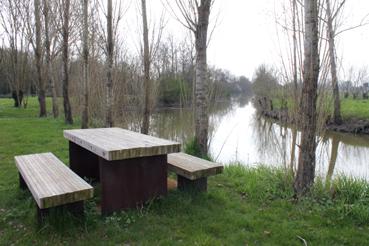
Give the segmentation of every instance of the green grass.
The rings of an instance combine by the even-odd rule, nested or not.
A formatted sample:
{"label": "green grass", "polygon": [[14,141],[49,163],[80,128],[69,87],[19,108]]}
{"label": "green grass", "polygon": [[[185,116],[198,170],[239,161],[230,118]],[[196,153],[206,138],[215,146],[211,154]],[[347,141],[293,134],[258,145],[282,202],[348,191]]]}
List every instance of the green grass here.
{"label": "green grass", "polygon": [[200,147],[196,142],[194,138],[192,138],[185,144],[184,148],[184,152],[190,155],[191,155],[202,158],[208,160],[212,160],[211,156],[207,154],[205,155],[201,153]]}
{"label": "green grass", "polygon": [[[369,120],[369,100],[361,99],[345,98],[341,98],[341,112],[343,120],[356,119]],[[282,106],[282,100],[277,98],[273,99],[273,105],[275,109],[280,109]],[[293,107],[293,101],[289,99],[287,105],[289,109]]]}
{"label": "green grass", "polygon": [[346,99],[341,99],[341,107],[342,117],[345,119],[350,119],[352,118],[369,120],[369,100],[357,99],[348,98]]}
{"label": "green grass", "polygon": [[318,180],[310,195],[298,202],[293,200],[292,177],[282,170],[263,167],[249,168],[239,165],[226,166],[224,174],[209,178],[208,193],[194,194],[171,191],[166,197],[152,201],[140,208],[116,214],[109,217],[101,217],[96,208],[98,197],[87,202],[85,220],[80,220],[67,216],[51,217],[44,226],[38,228],[35,216],[36,206],[30,193],[19,191],[17,171],[13,159],[14,155],[50,151],[67,163],[68,159],[68,146],[62,135],[62,130],[70,127],[65,125],[62,119],[37,118],[37,101],[32,98],[27,109],[12,109],[10,100],[0,99],[0,245],[134,245],[303,245],[302,237],[310,245],[367,245],[369,241],[369,185],[365,182],[342,177],[332,182],[331,189],[327,190],[323,182]]}

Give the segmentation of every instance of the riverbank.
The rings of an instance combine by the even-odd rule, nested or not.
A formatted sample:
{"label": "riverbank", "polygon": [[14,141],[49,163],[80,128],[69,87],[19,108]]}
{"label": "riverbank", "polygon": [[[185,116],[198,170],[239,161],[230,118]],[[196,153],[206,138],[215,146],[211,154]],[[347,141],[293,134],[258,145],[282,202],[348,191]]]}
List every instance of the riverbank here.
{"label": "riverbank", "polygon": [[[298,202],[293,199],[292,178],[285,170],[262,167],[256,168],[249,168],[239,165],[228,166],[222,175],[209,178],[209,192],[202,194],[189,194],[171,190],[166,197],[153,201],[138,209],[116,214],[110,217],[102,218],[98,212],[99,196],[99,186],[96,187],[96,197],[87,203],[86,216],[84,222],[70,217],[50,221],[40,228],[36,226],[35,210],[36,206],[30,194],[18,190],[18,176],[13,159],[14,155],[50,151],[68,164],[68,142],[63,138],[62,130],[72,128],[63,123],[63,119],[37,118],[37,100],[30,102],[27,109],[14,109],[10,100],[0,99],[0,208],[0,245],[99,245],[103,244],[112,245],[122,244],[139,245],[256,245],[260,244],[277,245],[303,245],[304,240],[310,245],[366,245],[369,240],[369,184],[344,178],[334,180],[330,189],[325,189],[322,182],[318,181],[309,197]],[[75,124],[73,128],[77,128],[80,124]]]}
{"label": "riverbank", "polygon": [[[341,100],[341,108],[342,122],[341,124],[337,124],[327,119],[326,125],[326,129],[330,131],[357,134],[369,134],[369,100],[355,99],[350,98],[346,98]],[[258,98],[254,102],[256,105],[260,114],[266,117],[282,122],[292,124],[294,123],[292,118],[290,116],[288,109],[291,105],[291,102],[287,103],[289,105],[282,105],[281,101],[277,99],[260,103]]]}

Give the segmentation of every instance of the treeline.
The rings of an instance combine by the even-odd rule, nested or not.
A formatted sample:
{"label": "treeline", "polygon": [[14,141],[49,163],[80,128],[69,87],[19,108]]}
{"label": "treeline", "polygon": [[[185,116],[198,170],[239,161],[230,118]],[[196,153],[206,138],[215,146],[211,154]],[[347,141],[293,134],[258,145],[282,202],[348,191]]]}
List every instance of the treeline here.
{"label": "treeline", "polygon": [[[179,49],[182,43],[173,44],[173,39],[171,38],[160,44],[160,52],[154,61],[155,67],[152,72],[155,85],[155,91],[154,95],[157,106],[166,106],[170,105],[183,106],[187,106],[191,104],[193,94],[194,68],[194,64],[190,57],[184,57],[183,50]],[[32,52],[17,52],[18,61],[16,65],[12,64],[12,58],[15,54],[8,48],[0,48],[0,57],[4,60],[0,64],[0,96],[5,97],[9,97],[17,91],[25,96],[36,96],[38,92],[37,79],[34,56]],[[252,84],[250,80],[243,76],[237,77],[226,70],[214,67],[209,67],[208,72],[209,97],[213,100],[219,100],[228,99],[230,96],[239,94],[248,95],[252,94]],[[143,94],[142,87],[142,65],[139,59],[131,56],[128,63],[124,62],[117,64],[114,69],[116,85],[117,91],[124,91],[128,100],[122,106],[138,105],[140,98]],[[80,56],[77,56],[70,61],[70,94],[73,100],[78,100],[80,93],[80,84],[82,60]],[[98,84],[105,79],[105,65],[102,61],[89,59],[90,67],[92,68],[90,81],[92,85],[91,92],[94,94]],[[56,56],[53,62],[52,70],[51,74],[55,83],[56,93],[58,97],[62,96],[62,65],[61,57]],[[51,88],[48,84],[46,87],[47,96],[52,96]],[[22,105],[26,104],[25,100]]]}
{"label": "treeline", "polygon": [[[15,106],[27,105],[25,97],[39,95],[41,91],[58,101],[63,97],[63,104],[70,102],[73,115],[79,115],[82,110],[84,98],[84,55],[82,35],[84,30],[83,19],[83,7],[81,3],[76,1],[69,1],[67,9],[65,0],[44,1],[18,0],[8,0],[1,3],[1,16],[0,23],[4,31],[3,36],[3,45],[0,49],[0,95],[11,96],[15,99]],[[191,105],[195,91],[194,85],[195,77],[196,53],[193,40],[190,35],[182,40],[177,40],[168,33],[165,38],[160,26],[151,44],[150,63],[151,67],[150,72],[150,106],[152,111],[156,106],[179,105]],[[123,10],[118,9],[114,16],[115,20],[113,24],[114,34],[114,47],[112,69],[112,87],[114,92],[112,98],[113,114],[120,115],[122,109],[134,107],[142,111],[145,95],[145,80],[142,44],[138,53],[126,48],[124,41],[119,39],[117,31]],[[88,6],[88,51],[88,93],[89,99],[88,106],[91,118],[103,118],[104,105],[102,102],[106,92],[106,73],[108,53],[106,29],[101,18],[103,11],[101,4],[96,1],[91,1]],[[208,67],[207,72],[207,78],[206,83],[208,100],[220,100],[229,97],[233,94],[251,94],[251,83],[246,77],[236,77],[229,72],[215,67]],[[39,6],[39,11],[36,11],[35,5]]]}

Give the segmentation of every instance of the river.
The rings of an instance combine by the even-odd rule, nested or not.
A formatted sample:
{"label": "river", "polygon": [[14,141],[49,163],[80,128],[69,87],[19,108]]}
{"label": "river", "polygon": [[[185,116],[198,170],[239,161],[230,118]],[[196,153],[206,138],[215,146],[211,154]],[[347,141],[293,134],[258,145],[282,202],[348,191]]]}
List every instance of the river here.
{"label": "river", "polygon": [[[213,104],[210,110],[209,145],[209,152],[213,159],[224,164],[228,164],[237,162],[250,166],[264,165],[271,166],[290,166],[292,135],[291,129],[259,116],[250,98],[237,98],[229,101]],[[341,174],[369,180],[369,136],[364,136],[331,132],[326,132],[323,136],[317,137],[318,145],[316,153],[317,158],[316,173],[324,178],[330,178]],[[152,115],[150,130],[151,135],[178,141],[184,143],[193,137],[194,131],[191,109],[168,108],[160,110]],[[120,122],[120,126],[138,131],[140,119],[126,111]],[[298,147],[296,147],[294,158],[298,159]],[[296,168],[296,162],[293,167]]]}

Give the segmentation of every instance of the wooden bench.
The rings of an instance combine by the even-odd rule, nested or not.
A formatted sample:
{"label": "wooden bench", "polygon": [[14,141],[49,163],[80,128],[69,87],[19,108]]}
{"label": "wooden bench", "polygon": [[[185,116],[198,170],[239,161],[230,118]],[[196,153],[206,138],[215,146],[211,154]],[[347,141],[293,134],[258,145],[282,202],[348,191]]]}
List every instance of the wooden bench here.
{"label": "wooden bench", "polygon": [[223,165],[216,163],[212,162],[183,153],[174,153],[172,154],[168,154],[168,170],[173,172],[177,174],[177,186],[179,190],[186,190],[207,191],[207,177],[213,175],[217,174],[222,173],[223,169]]}
{"label": "wooden bench", "polygon": [[24,189],[28,188],[32,194],[38,206],[37,213],[39,222],[41,222],[48,213],[50,208],[65,208],[76,215],[83,215],[84,207],[84,200],[88,199],[93,197],[93,187],[86,182],[70,169],[55,156],[51,153],[43,153],[39,154],[33,154],[29,155],[15,156],[16,167],[18,167],[20,187]]}

